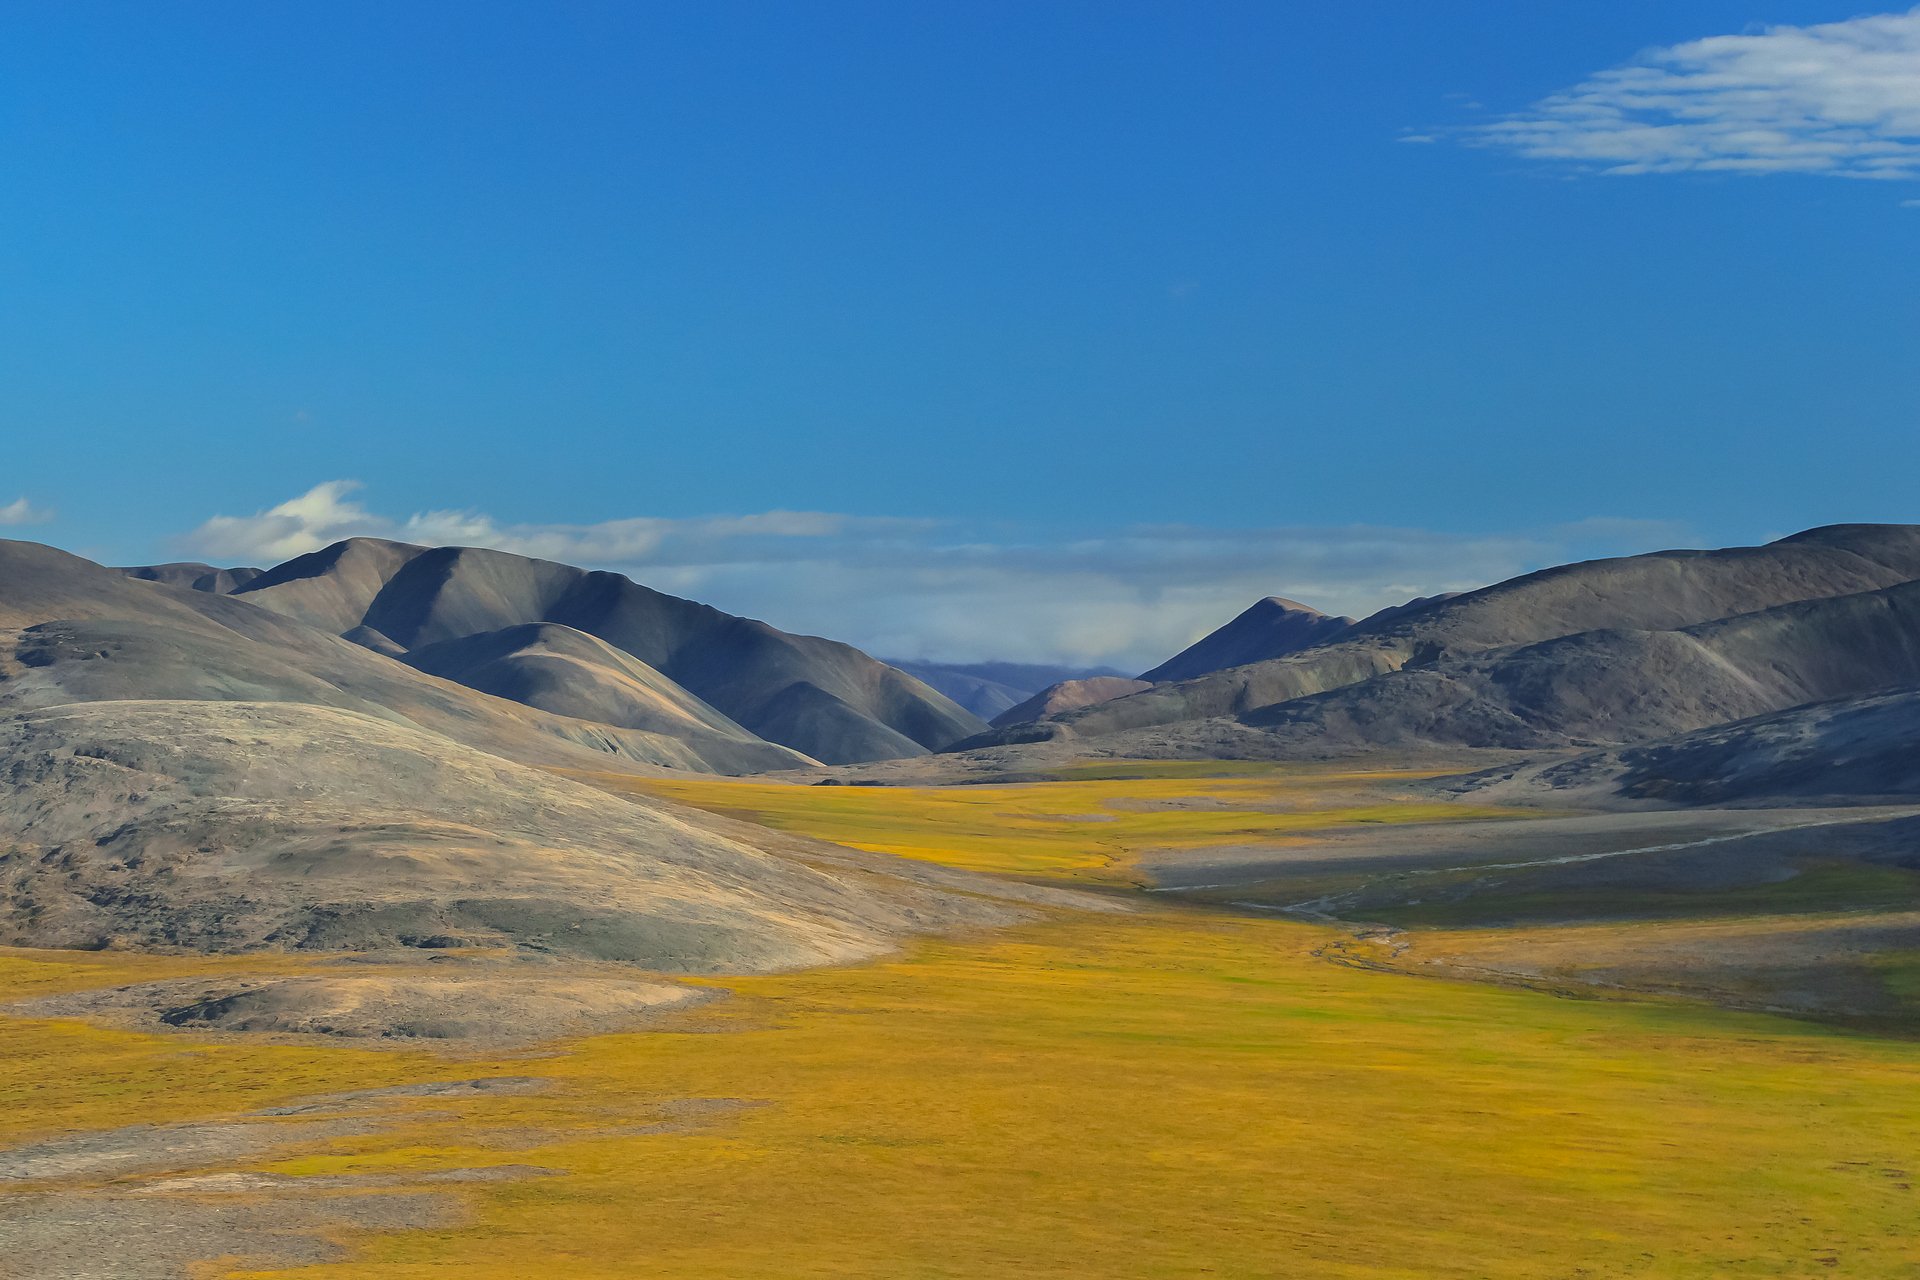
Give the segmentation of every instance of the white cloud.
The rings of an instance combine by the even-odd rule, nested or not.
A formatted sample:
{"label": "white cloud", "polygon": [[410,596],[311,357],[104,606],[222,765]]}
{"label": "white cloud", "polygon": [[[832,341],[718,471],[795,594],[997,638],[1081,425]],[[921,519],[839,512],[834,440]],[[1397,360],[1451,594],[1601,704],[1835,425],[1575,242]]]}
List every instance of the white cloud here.
{"label": "white cloud", "polygon": [[350,536],[390,536],[386,522],[348,499],[349,494],[361,487],[357,481],[344,480],[322,483],[302,495],[251,516],[214,516],[180,541],[189,551],[228,563],[274,563],[316,550]]}
{"label": "white cloud", "polygon": [[1568,162],[1621,175],[1697,170],[1757,174],[1792,172],[1872,179],[1920,179],[1920,9],[1803,27],[1775,26],[1750,34],[1718,36],[1653,50],[1540,101],[1528,110],[1464,132],[1465,138],[1536,159]]}
{"label": "white cloud", "polygon": [[670,539],[680,545],[752,539],[826,538],[857,530],[902,530],[926,527],[924,522],[790,511],[690,519],[631,518],[592,524],[503,525],[483,513],[457,510],[426,511],[399,520],[372,512],[348,497],[362,487],[356,480],[325,481],[300,496],[250,516],[214,516],[177,542],[187,552],[229,563],[274,563],[308,553],[349,537],[376,537],[428,545],[482,546],[534,557],[589,564],[633,562],[655,556]]}
{"label": "white cloud", "polygon": [[478,545],[626,573],[645,584],[797,631],[842,639],[884,656],[957,660],[1002,659],[1107,664],[1137,671],[1156,664],[1264,596],[1282,594],[1333,612],[1360,615],[1420,595],[1474,587],[1567,559],[1685,544],[1686,529],[1660,522],[1592,520],[1524,534],[1479,536],[1369,526],[1230,529],[1146,525],[1078,537],[1003,526],[970,527],[933,521],[789,511],[679,519],[643,517],[592,524],[507,525],[476,511],[443,511],[388,518],[350,500],[351,482],[331,482],[252,517],[215,516],[181,540],[184,551],[228,563],[272,563],[351,535],[380,536],[428,544]]}
{"label": "white cloud", "polygon": [[51,509],[35,505],[23,496],[8,504],[0,505],[0,527],[33,525],[51,521],[55,514]]}

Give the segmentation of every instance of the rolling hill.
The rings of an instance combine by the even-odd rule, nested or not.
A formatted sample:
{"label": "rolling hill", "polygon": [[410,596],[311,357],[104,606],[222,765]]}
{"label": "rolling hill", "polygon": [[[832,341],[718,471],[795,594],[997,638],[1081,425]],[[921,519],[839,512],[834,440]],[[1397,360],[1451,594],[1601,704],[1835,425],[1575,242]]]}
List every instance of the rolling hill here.
{"label": "rolling hill", "polygon": [[[594,571],[494,551],[453,547],[433,549],[373,539],[352,539],[282,564],[241,587],[232,598],[293,618],[397,658],[460,640],[476,643],[469,657],[430,655],[424,661],[459,678],[474,653],[499,651],[527,637],[516,628],[547,623],[541,643],[568,651],[565,669],[549,654],[541,662],[543,699],[576,707],[619,706],[618,715],[634,714],[636,686],[659,693],[670,683],[750,733],[829,763],[846,763],[924,754],[984,728],[981,721],[923,683],[838,641],[797,635],[644,587],[619,574]],[[532,689],[524,678],[506,680],[496,658],[482,664],[496,689]],[[577,693],[556,692],[564,671],[576,672],[585,687]],[[604,642],[598,647],[559,638],[558,627]]]}
{"label": "rolling hill", "polygon": [[804,766],[809,760],[791,749],[700,726],[668,734],[592,722],[516,704],[431,676],[323,631],[236,598],[137,579],[38,543],[0,542],[0,656],[0,714],[77,702],[161,700],[294,702],[356,711],[522,762],[591,768],[622,764],[737,772]]}
{"label": "rolling hill", "polygon": [[1243,722],[1325,747],[1493,746],[1522,749],[1646,741],[1831,699],[1861,696],[1920,682],[1920,580],[1880,591],[1805,601],[1674,631],[1599,630],[1465,658],[1444,658],[1320,695],[1285,702],[1242,716]]}
{"label": "rolling hill", "polygon": [[210,951],[488,948],[699,972],[779,969],[869,956],[911,932],[1014,919],[1013,910],[977,895],[920,885],[849,855],[845,865],[787,856],[714,829],[718,821],[624,798],[359,711],[295,703],[148,700],[66,705],[1,718],[0,880],[11,908],[0,916],[0,943],[16,946]]}
{"label": "rolling hill", "polygon": [[[745,771],[806,766],[808,757],[758,737],[624,651],[564,624],[525,624],[423,643],[395,659],[240,596],[220,595],[205,573],[130,575],[36,543],[0,542],[0,895],[0,945],[185,951],[491,949],[504,956],[623,962],[682,972],[773,970],[870,956],[915,933],[1013,920],[1022,914],[993,883],[807,842],[581,782],[673,770]],[[345,576],[315,581],[316,617],[367,584]]]}
{"label": "rolling hill", "polygon": [[[1283,728],[1316,717],[1345,735],[1334,745],[1355,746],[1416,740],[1437,732],[1446,740],[1522,741],[1527,745],[1592,730],[1570,705],[1560,719],[1513,717],[1504,702],[1561,696],[1526,692],[1544,685],[1572,691],[1582,676],[1579,668],[1597,663],[1632,686],[1635,662],[1647,662],[1637,687],[1656,699],[1678,673],[1658,671],[1660,661],[1685,665],[1689,638],[1655,641],[1600,637],[1601,633],[1666,634],[1805,602],[1870,594],[1920,579],[1920,526],[1848,525],[1813,530],[1761,546],[1715,551],[1674,551],[1555,567],[1476,591],[1375,615],[1326,643],[1282,657],[1163,684],[1095,706],[977,736],[958,749],[1131,734],[1233,716],[1266,729]],[[1764,651],[1804,620],[1791,612],[1721,633],[1711,642]],[[1377,680],[1365,692],[1302,710],[1286,705]],[[1652,717],[1639,727],[1616,721],[1627,732],[1672,732],[1685,717]],[[1728,706],[1745,715],[1764,708],[1728,693]],[[1843,629],[1853,615],[1848,606],[1824,616]],[[1524,653],[1504,653],[1563,640],[1569,643]],[[1634,696],[1632,687],[1600,699]]]}

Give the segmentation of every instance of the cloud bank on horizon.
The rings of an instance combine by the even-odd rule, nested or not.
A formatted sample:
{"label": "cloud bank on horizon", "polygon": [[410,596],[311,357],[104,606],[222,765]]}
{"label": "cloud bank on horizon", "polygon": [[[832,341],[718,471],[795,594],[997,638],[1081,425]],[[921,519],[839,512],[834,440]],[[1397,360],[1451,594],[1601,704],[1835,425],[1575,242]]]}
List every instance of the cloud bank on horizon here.
{"label": "cloud bank on horizon", "polygon": [[1092,536],[1064,538],[1006,526],[968,528],[940,521],[789,511],[676,519],[644,517],[585,524],[510,524],[476,511],[430,511],[399,517],[378,513],[356,499],[356,482],[334,480],[252,516],[215,516],[175,541],[183,553],[225,564],[271,564],[358,535],[433,545],[470,545],[625,573],[646,585],[768,621],[784,629],[843,639],[882,656],[960,661],[1029,660],[1144,669],[1156,664],[1266,595],[1287,595],[1334,613],[1362,614],[1421,595],[1472,588],[1583,554],[1615,554],[1688,543],[1685,527],[1660,521],[1590,520],[1531,533],[1477,536],[1369,526],[1214,529],[1180,525],[1136,526]]}
{"label": "cloud bank on horizon", "polygon": [[1617,175],[1697,171],[1754,174],[1798,173],[1881,180],[1920,179],[1920,8],[1804,27],[1776,26],[1745,34],[1716,36],[1653,50],[1537,102],[1531,108],[1466,132],[1466,140],[1533,159],[1564,162]]}

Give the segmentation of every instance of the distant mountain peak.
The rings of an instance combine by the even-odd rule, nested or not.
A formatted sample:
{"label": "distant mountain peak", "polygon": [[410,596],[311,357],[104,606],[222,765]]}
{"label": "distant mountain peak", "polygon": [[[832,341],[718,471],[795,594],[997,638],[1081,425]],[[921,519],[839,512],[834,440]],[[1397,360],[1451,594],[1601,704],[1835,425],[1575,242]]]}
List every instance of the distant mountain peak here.
{"label": "distant mountain peak", "polygon": [[1141,679],[1157,683],[1188,679],[1240,665],[1277,658],[1325,643],[1354,626],[1354,618],[1336,617],[1286,597],[1274,596],[1261,599],[1226,624],[1159,666],[1142,674]]}

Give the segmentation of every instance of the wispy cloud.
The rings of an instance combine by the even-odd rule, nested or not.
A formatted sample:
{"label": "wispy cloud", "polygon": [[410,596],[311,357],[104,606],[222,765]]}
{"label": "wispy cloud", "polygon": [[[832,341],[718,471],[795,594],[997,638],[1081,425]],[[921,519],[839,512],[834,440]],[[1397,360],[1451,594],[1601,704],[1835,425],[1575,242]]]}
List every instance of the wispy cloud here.
{"label": "wispy cloud", "polygon": [[23,496],[8,504],[0,505],[0,527],[34,525],[51,521],[55,514],[52,509],[36,505]]}
{"label": "wispy cloud", "polygon": [[1775,26],[1750,34],[1717,36],[1653,50],[1540,101],[1528,110],[1465,131],[1461,136],[1479,144],[1507,149],[1533,159],[1566,162],[1615,174],[1710,171],[1752,174],[1803,173],[1870,179],[1920,178],[1920,9],[1802,27]]}
{"label": "wispy cloud", "polygon": [[1478,536],[1370,526],[1221,529],[1180,525],[1140,526],[1076,537],[1005,526],[972,527],[924,520],[787,511],[680,519],[645,517],[590,524],[504,524],[473,510],[384,516],[355,501],[352,482],[331,482],[253,516],[217,516],[179,540],[184,552],[226,563],[271,563],[349,536],[379,536],[427,544],[477,545],[627,573],[648,585],[802,632],[832,636],[886,656],[1108,663],[1135,671],[1155,664],[1266,595],[1285,594],[1333,612],[1360,615],[1415,596],[1478,586],[1565,559],[1687,544],[1685,528],[1661,522],[1599,520],[1524,533]]}
{"label": "wispy cloud", "polygon": [[351,497],[364,486],[355,480],[326,481],[297,497],[250,516],[216,515],[176,541],[187,551],[231,564],[243,561],[269,564],[305,554],[349,537],[376,537],[433,546],[454,545],[486,547],[528,556],[591,565],[677,559],[693,547],[843,536],[853,533],[892,533],[929,528],[931,522],[785,510],[745,515],[676,519],[640,517],[589,524],[506,524],[473,510],[433,510],[396,518],[372,512]]}

